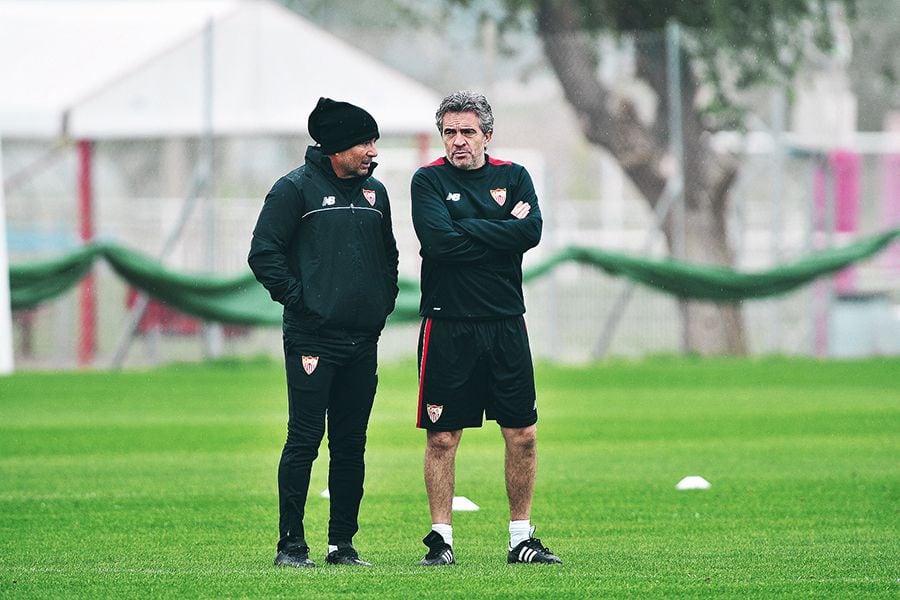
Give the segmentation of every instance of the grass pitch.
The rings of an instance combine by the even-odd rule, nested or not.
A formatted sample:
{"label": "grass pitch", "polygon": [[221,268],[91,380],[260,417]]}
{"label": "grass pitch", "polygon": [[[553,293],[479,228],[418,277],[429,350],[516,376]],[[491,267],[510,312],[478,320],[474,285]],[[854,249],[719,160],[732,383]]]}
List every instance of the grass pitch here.
{"label": "grass pitch", "polygon": [[[421,469],[424,434],[414,429],[416,388],[414,364],[384,365],[369,434],[366,491],[356,545],[375,568],[318,567],[312,570],[276,569],[271,565],[277,533],[276,468],[284,435],[286,412],[283,367],[267,361],[174,366],[146,372],[21,374],[0,379],[0,596],[54,598],[140,597],[441,598],[759,597],[897,598],[900,593],[900,538],[897,531],[900,470],[900,359],[845,362],[775,359],[753,361],[660,358],[637,363],[610,362],[583,368],[538,367],[539,463],[533,518],[538,537],[565,561],[563,566],[505,565],[507,522],[501,435],[493,423],[464,434],[457,463],[457,493],[476,501],[481,511],[454,515],[456,567],[418,568],[429,523]],[[324,444],[314,470],[306,521],[314,559],[321,564],[325,548],[327,454]],[[708,491],[676,491],[675,484],[685,475],[702,475],[713,484]]]}

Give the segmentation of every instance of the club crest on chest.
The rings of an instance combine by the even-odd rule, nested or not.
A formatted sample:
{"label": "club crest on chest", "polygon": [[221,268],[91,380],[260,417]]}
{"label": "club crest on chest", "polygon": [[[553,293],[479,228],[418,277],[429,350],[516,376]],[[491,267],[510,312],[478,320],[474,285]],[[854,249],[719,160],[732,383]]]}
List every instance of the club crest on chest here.
{"label": "club crest on chest", "polygon": [[505,204],[507,195],[507,188],[498,188],[496,189],[491,189],[490,192],[491,195],[498,205],[502,206]]}
{"label": "club crest on chest", "polygon": [[363,194],[366,200],[370,206],[374,206],[376,201],[376,192],[373,190],[363,189]]}

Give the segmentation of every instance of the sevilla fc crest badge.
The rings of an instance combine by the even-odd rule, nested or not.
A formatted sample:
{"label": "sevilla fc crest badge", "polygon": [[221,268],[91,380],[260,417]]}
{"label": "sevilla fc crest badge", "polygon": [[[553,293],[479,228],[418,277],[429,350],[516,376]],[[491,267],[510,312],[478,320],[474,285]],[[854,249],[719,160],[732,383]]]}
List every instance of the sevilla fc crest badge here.
{"label": "sevilla fc crest badge", "polygon": [[316,368],[318,363],[319,357],[317,356],[305,356],[304,354],[301,358],[303,368],[307,375],[311,375]]}
{"label": "sevilla fc crest badge", "polygon": [[428,416],[432,423],[436,423],[440,417],[443,409],[443,405],[435,405],[427,404],[427,410]]}
{"label": "sevilla fc crest badge", "polygon": [[496,202],[501,206],[505,205],[507,192],[506,188],[502,188],[500,189],[494,189],[490,190],[491,195]]}
{"label": "sevilla fc crest badge", "polygon": [[376,191],[372,190],[363,189],[363,194],[370,206],[374,206],[376,201]]}

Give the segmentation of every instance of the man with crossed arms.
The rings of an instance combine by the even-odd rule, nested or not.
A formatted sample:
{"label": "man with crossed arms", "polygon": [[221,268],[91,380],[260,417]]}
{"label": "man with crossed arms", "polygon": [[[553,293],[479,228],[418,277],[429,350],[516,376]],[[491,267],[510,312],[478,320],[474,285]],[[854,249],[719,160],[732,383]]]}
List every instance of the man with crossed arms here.
{"label": "man with crossed arms", "polygon": [[531,178],[523,166],[489,157],[485,151],[493,133],[493,114],[484,95],[462,90],[445,97],[435,116],[447,155],[417,170],[411,182],[413,224],[421,245],[421,326],[418,343],[419,395],[417,426],[426,429],[425,478],[433,529],[423,540],[429,551],[419,564],[430,566],[455,564],[451,519],[456,453],[464,427],[481,427],[484,416],[499,423],[505,443],[506,488],[510,507],[508,563],[561,563],[560,559],[534,537],[530,519],[536,467],[536,399],[532,359],[523,315],[525,310],[522,286],[522,254],[539,243],[543,223]]}

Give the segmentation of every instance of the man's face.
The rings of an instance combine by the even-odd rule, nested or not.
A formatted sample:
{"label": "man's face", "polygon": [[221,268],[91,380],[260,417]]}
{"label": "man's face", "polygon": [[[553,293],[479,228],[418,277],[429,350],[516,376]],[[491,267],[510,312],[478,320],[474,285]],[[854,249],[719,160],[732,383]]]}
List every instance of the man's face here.
{"label": "man's face", "polygon": [[473,112],[448,112],[442,118],[442,138],[445,148],[447,158],[453,166],[461,169],[470,170],[479,168],[485,164],[485,149],[491,138],[491,132],[483,133],[477,115]]}
{"label": "man's face", "polygon": [[335,174],[340,178],[350,178],[360,176],[368,175],[372,161],[378,154],[375,144],[377,140],[373,139],[366,142],[361,143],[342,151],[329,156]]}

